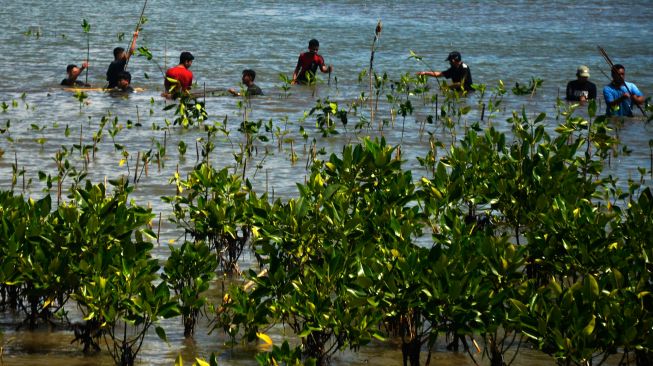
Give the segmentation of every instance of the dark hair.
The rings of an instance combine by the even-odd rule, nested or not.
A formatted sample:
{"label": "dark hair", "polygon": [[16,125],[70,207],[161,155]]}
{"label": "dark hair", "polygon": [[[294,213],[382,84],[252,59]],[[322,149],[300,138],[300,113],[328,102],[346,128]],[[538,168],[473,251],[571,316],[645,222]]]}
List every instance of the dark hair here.
{"label": "dark hair", "polygon": [[254,70],[250,69],[246,69],[242,71],[242,75],[244,76],[246,75],[250,77],[253,82],[256,76],[256,72]]}
{"label": "dark hair", "polygon": [[73,69],[77,67],[77,65],[73,64],[69,64],[68,66],[67,64],[66,71],[68,73],[70,73]]}
{"label": "dark hair", "polygon": [[117,80],[126,80],[129,82],[131,82],[131,75],[130,73],[126,71],[119,72]]}
{"label": "dark hair", "polygon": [[114,58],[118,59],[117,58],[125,51],[125,49],[121,47],[117,47],[113,49]]}
{"label": "dark hair", "polygon": [[623,77],[619,74],[619,70],[624,70],[625,73],[625,67],[621,64],[614,64],[611,70],[611,74],[613,79],[617,81],[622,80],[623,80]]}
{"label": "dark hair", "polygon": [[313,48],[318,47],[319,49],[319,41],[316,39],[311,39],[308,46],[309,48]]}
{"label": "dark hair", "polygon": [[180,63],[183,63],[187,61],[191,61],[194,60],[194,56],[189,52],[185,51],[180,54]]}

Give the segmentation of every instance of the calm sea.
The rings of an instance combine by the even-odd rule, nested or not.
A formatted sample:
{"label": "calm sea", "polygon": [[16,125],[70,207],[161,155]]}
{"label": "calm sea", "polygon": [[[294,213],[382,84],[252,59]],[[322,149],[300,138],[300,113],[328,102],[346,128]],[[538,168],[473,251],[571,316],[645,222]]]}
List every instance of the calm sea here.
{"label": "calm sea", "polygon": [[[542,112],[555,117],[555,100],[581,64],[591,67],[591,79],[600,87],[608,83],[608,67],[596,48],[602,45],[615,63],[625,64],[627,80],[635,82],[647,96],[653,93],[653,2],[642,0],[617,5],[614,1],[308,1],[282,2],[266,1],[150,0],[145,11],[146,20],[137,43],[152,52],[153,60],[134,55],[129,64],[133,85],[146,89],[125,99],[92,91],[82,108],[72,94],[57,87],[68,63],[81,63],[90,54],[89,82],[101,88],[114,46],[127,47],[142,8],[143,1],[5,1],[0,6],[0,70],[0,103],[5,102],[8,110],[0,113],[0,130],[10,125],[9,133],[0,134],[0,189],[10,189],[13,162],[26,171],[25,194],[42,196],[38,170],[57,175],[52,158],[62,146],[70,147],[81,139],[88,144],[100,118],[110,112],[125,126],[127,120],[142,123],[143,127],[122,130],[115,140],[126,147],[133,170],[138,151],[143,153],[166,141],[169,155],[160,169],[153,162],[134,195],[137,201],[163,214],[162,243],[179,239],[179,231],[164,221],[169,209],[159,198],[174,191],[167,181],[177,168],[184,172],[195,164],[195,140],[205,135],[200,129],[152,131],[152,124],[162,126],[174,116],[163,110],[161,70],[176,64],[180,51],[190,51],[196,56],[192,68],[199,86],[212,90],[239,86],[241,69],[256,69],[256,82],[267,94],[253,102],[250,118],[271,121],[292,136],[299,161],[291,165],[289,144],[264,159],[261,153],[247,174],[257,187],[279,196],[295,196],[295,182],[302,182],[306,173],[305,143],[298,135],[299,120],[321,98],[329,98],[345,106],[367,90],[366,82],[358,83],[358,73],[369,67],[370,49],[377,20],[383,20],[383,30],[375,57],[374,69],[394,79],[426,69],[443,70],[448,66],[444,59],[450,51],[459,50],[472,71],[474,82],[495,86],[501,79],[508,87],[527,82],[533,77],[544,79],[543,86],[532,98],[507,95],[505,109],[494,122],[499,129],[510,130],[505,121],[512,111],[525,107],[530,115]],[[108,358],[81,358],[77,348],[69,345],[70,333],[15,333],[7,324],[14,320],[1,318],[0,339],[4,348],[4,365],[111,364]],[[195,342],[184,341],[177,322],[165,324],[171,339],[170,346],[149,338],[141,357],[145,365],[170,365],[180,351],[188,358],[196,354],[207,356],[212,350],[222,355],[222,365],[252,365],[254,349],[239,348],[233,352],[223,346],[226,339],[222,334],[204,335],[201,330]],[[323,81],[314,96],[308,88],[292,87],[289,98],[281,98],[279,73],[291,75],[299,53],[304,51],[310,38],[320,40],[320,52],[335,69],[331,76],[320,75]],[[626,123],[619,136],[633,152],[631,156],[614,158],[609,169],[623,180],[636,176],[636,167],[649,165],[649,143],[653,130],[638,119]],[[228,120],[232,139],[220,138],[213,158],[219,166],[233,166],[232,149],[241,139],[235,131],[242,117],[234,98],[224,96],[205,99],[211,122]],[[134,172],[118,162],[120,158],[106,132],[96,159],[89,165],[89,177],[97,182]],[[397,128],[385,134],[392,143],[403,142],[407,166],[415,168],[414,177],[421,175],[413,156],[422,153],[426,142],[415,133],[417,123],[427,112],[418,110],[405,121],[407,133],[401,138]],[[337,364],[371,363],[393,365],[401,362],[397,347],[384,344],[365,349],[360,355],[345,354],[335,360]],[[324,140],[315,134],[319,146],[333,152],[358,138],[350,134]],[[455,365],[470,363],[464,355],[438,354],[437,363]],[[527,353],[518,365],[550,365],[547,358]],[[181,139],[189,146],[185,160],[178,157],[176,146]],[[424,58],[424,64],[409,58],[410,50]],[[92,26],[88,35],[82,31],[83,19]],[[157,254],[164,259],[167,252],[163,244]],[[478,119],[479,110],[474,110],[468,120]],[[553,128],[557,122],[552,118],[546,122]],[[72,133],[67,138],[64,133],[67,125]]]}

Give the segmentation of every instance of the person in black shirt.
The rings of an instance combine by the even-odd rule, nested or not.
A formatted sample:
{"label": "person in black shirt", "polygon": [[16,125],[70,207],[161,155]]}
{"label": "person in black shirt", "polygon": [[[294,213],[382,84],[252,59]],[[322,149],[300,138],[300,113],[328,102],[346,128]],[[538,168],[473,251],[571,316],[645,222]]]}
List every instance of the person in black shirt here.
{"label": "person in black shirt", "polygon": [[589,81],[590,74],[588,66],[582,65],[578,67],[576,75],[578,79],[568,82],[566,89],[566,99],[569,101],[575,101],[584,102],[588,100],[596,99],[596,85]]}
{"label": "person in black shirt", "polygon": [[449,62],[450,68],[444,71],[426,71],[418,72],[417,75],[423,75],[437,77],[443,76],[448,79],[451,79],[453,83],[449,86],[455,89],[462,90],[468,92],[472,91],[472,78],[470,69],[466,64],[462,62],[461,55],[458,51],[452,51],[445,60]]}
{"label": "person in black shirt", "polygon": [[[263,93],[260,87],[257,86],[254,82],[256,76],[256,72],[251,69],[246,69],[242,71],[242,82],[247,88],[245,91],[245,96],[249,96],[262,95]],[[227,89],[232,95],[237,96],[242,96],[242,94],[233,88]]]}
{"label": "person in black shirt", "polygon": [[128,71],[124,71],[119,74],[117,84],[115,88],[108,90],[111,92],[120,93],[118,94],[127,93],[132,93],[136,90],[130,85],[131,81],[131,75]]}
{"label": "person in black shirt", "polygon": [[79,87],[90,86],[90,85],[78,80],[77,79],[84,69],[88,68],[88,62],[83,62],[81,68],[74,64],[69,64],[66,69],[67,73],[67,77],[61,81],[61,86]]}
{"label": "person in black shirt", "polygon": [[106,77],[108,84],[106,88],[111,89],[117,86],[119,76],[121,72],[125,71],[126,65],[129,59],[133,54],[135,50],[136,44],[136,40],[138,36],[138,31],[134,32],[131,45],[129,51],[125,53],[125,49],[121,47],[116,47],[113,51],[114,56],[114,60],[109,66],[107,70]]}

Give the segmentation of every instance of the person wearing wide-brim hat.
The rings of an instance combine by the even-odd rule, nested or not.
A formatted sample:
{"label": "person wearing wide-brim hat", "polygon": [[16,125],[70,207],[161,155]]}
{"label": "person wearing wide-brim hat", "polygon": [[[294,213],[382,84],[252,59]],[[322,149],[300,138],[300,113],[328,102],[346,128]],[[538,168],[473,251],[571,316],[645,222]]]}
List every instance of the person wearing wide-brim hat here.
{"label": "person wearing wide-brim hat", "polygon": [[422,75],[436,77],[444,76],[445,78],[453,80],[450,87],[468,92],[473,90],[472,87],[472,78],[470,69],[466,64],[462,62],[462,58],[460,52],[456,51],[452,51],[445,60],[449,62],[450,68],[444,71],[422,71],[417,73],[417,75]]}
{"label": "person wearing wide-brim hat", "polygon": [[580,65],[577,69],[576,75],[578,79],[568,82],[566,89],[566,99],[569,101],[577,101],[584,102],[588,100],[596,99],[596,85],[589,81],[590,71],[588,67],[584,65]]}

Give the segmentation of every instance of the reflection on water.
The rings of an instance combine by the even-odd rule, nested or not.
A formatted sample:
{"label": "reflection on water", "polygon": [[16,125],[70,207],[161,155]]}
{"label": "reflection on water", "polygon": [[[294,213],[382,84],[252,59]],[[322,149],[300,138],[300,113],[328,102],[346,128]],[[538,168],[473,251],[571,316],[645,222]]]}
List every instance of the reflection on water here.
{"label": "reflection on water", "polygon": [[[95,85],[102,85],[113,47],[127,43],[117,39],[117,33],[131,33],[142,4],[133,3],[57,1],[55,5],[43,1],[4,2],[0,18],[5,30],[0,35],[0,66],[5,72],[0,80],[0,101],[8,104],[7,112],[0,112],[0,130],[10,123],[10,130],[0,135],[0,189],[10,189],[13,163],[25,170],[15,189],[37,198],[43,195],[44,184],[37,179],[39,170],[56,176],[54,153],[75,144],[90,144],[103,115],[122,129],[112,140],[107,123],[95,159],[90,159],[88,179],[98,182],[124,175],[133,179],[136,157],[165,145],[166,155],[159,163],[151,162],[132,196],[138,204],[151,206],[157,216],[161,213],[160,242],[153,254],[162,261],[168,256],[167,246],[182,243],[184,235],[166,219],[171,209],[159,198],[176,192],[167,182],[178,170],[182,176],[198,162],[197,140],[207,136],[200,128],[185,130],[174,127],[167,133],[160,129],[174,118],[159,95],[162,83],[159,68],[175,64],[180,50],[191,50],[196,58],[192,69],[200,86],[223,88],[237,86],[242,68],[255,68],[258,82],[267,95],[253,101],[248,119],[274,122],[267,151],[261,146],[246,173],[257,191],[276,197],[296,196],[296,182],[304,182],[313,137],[326,154],[339,151],[344,144],[357,142],[363,135],[382,136],[375,128],[356,133],[351,120],[347,130],[335,137],[321,138],[311,118],[301,121],[319,97],[347,106],[367,90],[366,81],[358,82],[358,73],[369,66],[369,49],[377,19],[383,19],[384,29],[375,58],[375,69],[393,79],[428,68],[445,69],[444,57],[453,49],[460,50],[473,72],[474,80],[491,88],[501,79],[508,87],[536,76],[545,80],[543,87],[532,97],[506,96],[502,111],[492,118],[486,114],[484,123],[508,133],[510,112],[525,107],[530,118],[543,110],[550,118],[549,129],[555,128],[555,99],[581,63],[592,68],[592,80],[600,86],[609,81],[600,74],[607,69],[595,47],[601,43],[617,62],[626,64],[628,76],[648,96],[653,90],[653,49],[642,41],[651,39],[653,7],[643,0],[625,8],[606,1],[565,2],[487,1],[471,5],[465,2],[336,1],[323,4],[303,0],[291,3],[257,1],[225,2],[159,0],[149,5],[139,43],[151,49],[158,64],[135,56],[130,63],[134,84],[146,90],[121,99],[99,92],[90,92],[84,105],[56,86],[69,62],[79,63],[86,54],[86,42],[80,27],[82,17],[92,25],[89,80]],[[1,319],[0,338],[3,349],[2,365],[112,365],[108,353],[83,357],[68,331],[14,331],[17,320],[5,314]],[[222,365],[253,365],[257,346],[226,346],[228,339],[220,329],[208,335],[208,321],[199,324],[195,341],[185,340],[179,319],[162,321],[169,338],[169,345],[150,333],[139,356],[143,365],[172,365],[180,352],[186,360],[218,353]],[[415,160],[428,149],[428,131],[444,142],[454,138],[439,126],[427,125],[424,135],[418,133],[419,126],[434,109],[414,98],[415,113],[407,118],[392,119],[388,106],[383,104],[377,118],[391,121],[382,134],[391,144],[401,144],[406,169],[412,169],[414,179],[426,174]],[[291,74],[298,56],[312,37],[318,37],[325,60],[336,67],[328,86],[326,78],[319,88],[293,87],[285,98],[278,73]],[[637,166],[648,167],[651,127],[632,119],[619,128],[618,135],[632,153],[613,157],[607,172],[624,180],[638,177]],[[218,136],[212,162],[217,167],[233,167],[233,153],[243,141],[237,130],[243,116],[233,97],[213,96],[205,98],[211,121],[226,121],[231,134]],[[336,365],[362,364],[385,365],[402,364],[397,341],[375,342],[356,353],[346,352],[333,358]],[[433,354],[432,365],[473,365],[467,354],[446,352],[441,346]],[[526,349],[515,365],[552,365],[548,356]],[[480,119],[478,95],[467,98],[472,112],[461,120],[461,129]],[[408,59],[410,49],[425,57],[426,65]],[[219,302],[222,287],[219,281],[209,294]],[[256,261],[246,252],[240,268],[248,268]],[[274,328],[270,335],[281,344],[284,329]],[[80,167],[84,159],[77,150],[70,157]],[[177,150],[179,140],[189,147],[184,157]],[[123,151],[128,152],[128,165],[119,165]],[[301,124],[310,136],[306,140],[298,133]],[[23,34],[29,29],[41,31],[39,37]],[[289,163],[292,152],[298,155],[297,163]],[[127,128],[128,121],[143,126]],[[569,18],[579,23],[570,28]],[[125,146],[121,152],[114,144]]]}

